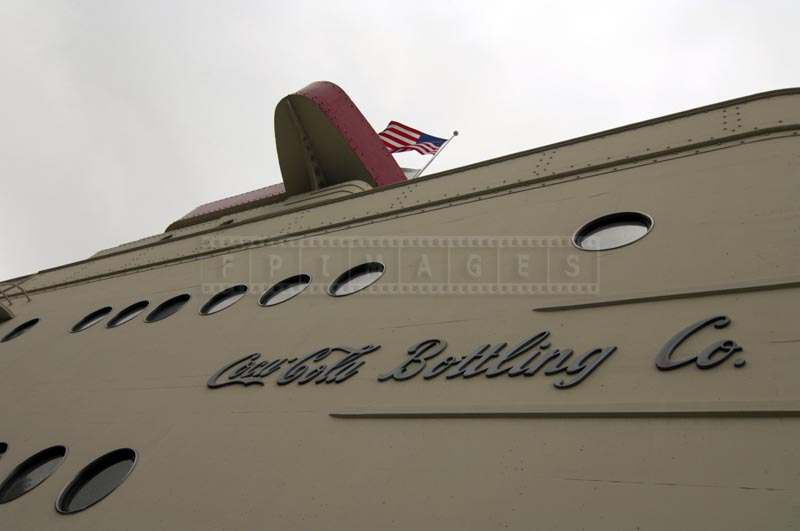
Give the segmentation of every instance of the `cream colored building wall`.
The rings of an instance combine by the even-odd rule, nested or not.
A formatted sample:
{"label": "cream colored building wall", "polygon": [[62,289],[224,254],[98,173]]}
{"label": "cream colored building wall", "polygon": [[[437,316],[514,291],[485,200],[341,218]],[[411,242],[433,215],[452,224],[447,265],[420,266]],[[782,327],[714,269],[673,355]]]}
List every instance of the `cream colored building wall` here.
{"label": "cream colored building wall", "polygon": [[[42,275],[32,280],[33,302],[14,304],[16,318],[0,325],[1,334],[32,316],[43,319],[32,331],[0,346],[1,439],[10,444],[0,462],[0,477],[38,450],[57,443],[69,447],[68,459],[50,479],[23,497],[0,508],[0,520],[7,529],[579,529],[792,529],[800,518],[800,397],[797,319],[800,264],[800,142],[791,129],[621,166],[547,180],[530,179],[536,154],[321,206],[297,216],[269,218],[217,231],[202,244],[199,236]],[[614,345],[618,349],[581,384],[561,391],[553,385],[562,375],[378,382],[378,377],[404,362],[410,345],[429,338],[446,338],[450,355],[465,355],[482,343],[516,342],[539,331],[550,330],[553,346],[583,351]],[[263,386],[206,388],[208,377],[229,362],[255,351],[269,359],[299,356],[327,346],[381,344],[355,376],[341,384],[275,385],[275,374]],[[262,288],[292,272],[307,272],[322,289],[342,270],[380,252],[388,270],[375,286],[389,293],[362,292],[337,299],[312,290],[272,309],[257,306],[258,289],[219,315],[199,316],[198,309],[217,288],[241,282]],[[107,499],[79,515],[59,516],[52,508],[60,489],[91,459],[118,446],[136,448],[141,458],[129,479]],[[680,351],[687,355],[723,338],[737,341],[744,350],[718,367],[703,371],[692,365],[666,372],[655,369],[656,352],[680,329],[715,314],[731,317],[730,327],[699,332]],[[599,215],[622,210],[642,211],[654,217],[653,231],[635,244],[602,253],[579,252],[567,242],[577,228]],[[68,331],[84,314],[108,304],[118,310],[142,298],[155,304],[183,291],[193,295],[187,307],[164,321],[146,325],[141,318],[111,331],[99,325],[74,335]],[[421,289],[444,270],[453,282],[485,286],[483,294],[434,295],[405,292],[411,284]],[[746,105],[754,124],[772,123],[797,110],[789,96]],[[271,238],[307,230],[290,245],[264,244],[226,252],[226,236]],[[712,135],[721,117],[713,110],[678,134]],[[313,238],[333,238],[384,242],[355,248],[311,246]],[[496,187],[517,178],[521,185],[451,200],[488,180]],[[470,253],[482,255],[485,277],[470,277],[466,265]],[[581,308],[576,304],[639,297],[641,302]],[[530,254],[530,277],[520,276],[515,254]],[[551,285],[591,286],[591,291],[548,293]],[[538,292],[491,294],[509,283]],[[434,278],[419,276],[421,254],[427,255]],[[583,160],[598,164],[602,156],[587,145]],[[78,280],[124,269],[128,272],[84,282]],[[569,256],[577,256],[580,273],[572,277]],[[630,135],[631,154],[646,145]],[[276,255],[286,266],[269,274]],[[401,212],[363,219],[396,206]],[[133,269],[179,257],[165,266]],[[509,236],[526,237],[527,244],[509,243]],[[328,235],[323,227],[344,222]],[[462,237],[485,237],[484,245]]]}

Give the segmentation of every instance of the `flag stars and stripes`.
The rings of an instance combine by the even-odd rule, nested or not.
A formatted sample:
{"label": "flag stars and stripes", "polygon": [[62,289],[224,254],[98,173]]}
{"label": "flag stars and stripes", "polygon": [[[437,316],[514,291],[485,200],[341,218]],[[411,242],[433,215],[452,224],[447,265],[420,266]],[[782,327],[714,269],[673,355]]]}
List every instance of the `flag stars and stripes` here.
{"label": "flag stars and stripes", "polygon": [[446,139],[436,137],[424,133],[418,130],[395,121],[391,121],[386,128],[379,135],[386,149],[391,153],[410,151],[416,151],[421,154],[426,155],[435,155],[444,144]]}

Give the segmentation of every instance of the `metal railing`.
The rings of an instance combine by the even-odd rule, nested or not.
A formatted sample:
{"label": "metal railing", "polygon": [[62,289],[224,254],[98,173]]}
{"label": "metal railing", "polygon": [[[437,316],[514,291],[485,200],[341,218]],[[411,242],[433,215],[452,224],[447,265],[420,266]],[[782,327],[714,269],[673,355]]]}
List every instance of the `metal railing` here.
{"label": "metal railing", "polygon": [[31,302],[31,298],[25,289],[18,283],[10,282],[11,283],[0,284],[0,296],[7,302],[8,306],[12,306],[13,302],[9,294],[12,290],[16,288],[27,300],[27,302]]}

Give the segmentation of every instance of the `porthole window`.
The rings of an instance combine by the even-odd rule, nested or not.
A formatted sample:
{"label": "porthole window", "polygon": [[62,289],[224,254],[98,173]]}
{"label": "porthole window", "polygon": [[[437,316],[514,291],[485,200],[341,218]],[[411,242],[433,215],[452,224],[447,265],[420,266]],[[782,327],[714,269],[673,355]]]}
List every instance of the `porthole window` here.
{"label": "porthole window", "polygon": [[0,456],[1,456],[6,453],[6,452],[8,448],[8,444],[5,442],[0,442]]}
{"label": "porthole window", "polygon": [[274,285],[262,294],[258,304],[269,307],[276,305],[289,300],[298,295],[306,289],[310,283],[311,277],[306,274],[301,274],[283,280]]}
{"label": "porthole window", "polygon": [[63,514],[70,514],[82,511],[101,501],[121,485],[130,474],[136,462],[136,452],[128,448],[121,448],[108,453],[96,459],[79,472],[75,478],[70,482],[57,499],[56,506],[57,511]]}
{"label": "porthole window", "polygon": [[84,317],[71,328],[72,333],[76,333],[87,329],[101,321],[113,310],[108,306],[92,312]]}
{"label": "porthole window", "polygon": [[142,300],[131,305],[125,308],[115,315],[107,324],[107,328],[112,328],[117,327],[130,321],[137,317],[142,312],[146,309],[149,304],[148,300]]}
{"label": "porthole window", "polygon": [[343,273],[333,281],[329,288],[329,294],[337,297],[349,295],[365,289],[377,281],[383,274],[385,270],[385,266],[378,262],[368,262],[357,266]]}
{"label": "porthole window", "polygon": [[41,451],[27,459],[13,469],[7,478],[0,485],[0,505],[9,502],[28,492],[43,482],[60,466],[66,455],[66,448],[62,446],[54,446]]}
{"label": "porthole window", "polygon": [[148,323],[159,321],[172,315],[178,311],[190,300],[191,296],[188,294],[181,294],[165,301],[158,306],[146,317],[145,321]]}
{"label": "porthole window", "polygon": [[35,318],[21,324],[12,330],[1,339],[0,343],[9,341],[18,337],[26,332],[36,325],[40,320],[39,318]]}
{"label": "porthole window", "polygon": [[203,306],[199,312],[203,315],[210,315],[221,311],[231,306],[243,297],[247,292],[248,288],[244,285],[236,285],[223,290],[211,297]]}
{"label": "porthole window", "polygon": [[642,238],[649,233],[653,226],[653,221],[651,217],[645,214],[637,212],[619,212],[600,217],[586,224],[578,230],[573,238],[574,245],[581,249],[593,251],[610,250],[628,245]]}

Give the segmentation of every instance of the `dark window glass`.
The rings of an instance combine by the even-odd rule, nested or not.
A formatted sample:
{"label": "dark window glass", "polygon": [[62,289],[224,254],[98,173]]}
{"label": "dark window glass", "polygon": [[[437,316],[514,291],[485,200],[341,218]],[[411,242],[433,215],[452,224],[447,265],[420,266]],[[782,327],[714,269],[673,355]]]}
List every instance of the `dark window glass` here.
{"label": "dark window glass", "polygon": [[133,449],[124,448],[112,451],[96,459],[79,472],[70,484],[66,487],[57,500],[56,507],[59,512],[66,514],[82,511],[95,504],[113,492],[128,477],[136,462],[136,453]]}
{"label": "dark window glass", "polygon": [[169,299],[162,303],[157,307],[146,317],[145,321],[150,323],[164,319],[172,315],[178,311],[190,300],[191,296],[188,294],[182,294]]}
{"label": "dark window glass", "polygon": [[237,285],[225,289],[211,297],[203,306],[200,311],[201,314],[206,315],[214,314],[227,308],[234,304],[244,296],[248,289],[246,285]]}
{"label": "dark window glass", "polygon": [[0,456],[7,452],[8,447],[8,444],[4,442],[0,442]]}
{"label": "dark window glass", "polygon": [[113,310],[108,306],[97,310],[87,315],[72,327],[72,332],[74,333],[82,331],[91,327],[101,321]]}
{"label": "dark window glass", "polygon": [[357,266],[341,274],[331,285],[329,289],[329,293],[334,296],[343,296],[355,293],[366,288],[378,280],[383,274],[385,270],[384,265],[378,262],[368,262]]}
{"label": "dark window glass", "polygon": [[654,220],[645,214],[636,212],[620,212],[603,216],[588,223],[578,230],[573,239],[574,244],[581,249],[595,251],[615,249],[632,243],[644,237],[652,228]]}
{"label": "dark window glass", "polygon": [[127,307],[122,310],[111,319],[109,321],[106,326],[109,328],[114,328],[130,321],[135,318],[149,305],[149,301],[145,300],[142,300]]}
{"label": "dark window glass", "polygon": [[273,306],[289,300],[304,291],[308,286],[311,280],[310,276],[306,274],[301,274],[283,280],[273,286],[262,294],[258,304],[265,306]]}
{"label": "dark window glass", "polygon": [[19,464],[0,485],[0,504],[9,502],[23,495],[45,481],[60,465],[66,455],[66,448],[62,446],[54,446],[41,451]]}
{"label": "dark window glass", "polygon": [[15,328],[10,332],[4,336],[0,342],[4,342],[9,341],[23,334],[36,325],[40,320],[39,318],[35,318],[21,324]]}

